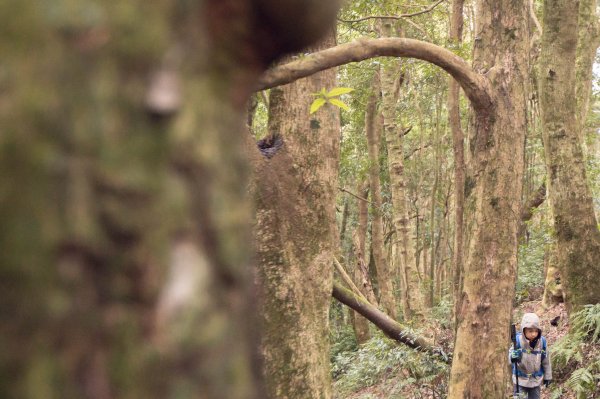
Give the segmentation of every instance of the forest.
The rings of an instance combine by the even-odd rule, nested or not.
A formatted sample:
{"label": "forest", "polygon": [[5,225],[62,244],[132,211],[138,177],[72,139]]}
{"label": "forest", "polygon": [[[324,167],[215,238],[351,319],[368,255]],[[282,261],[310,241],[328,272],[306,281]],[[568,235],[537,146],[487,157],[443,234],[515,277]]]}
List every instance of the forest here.
{"label": "forest", "polygon": [[600,398],[600,55],[600,2],[595,0],[89,0],[0,0],[0,398],[12,399],[401,399]]}

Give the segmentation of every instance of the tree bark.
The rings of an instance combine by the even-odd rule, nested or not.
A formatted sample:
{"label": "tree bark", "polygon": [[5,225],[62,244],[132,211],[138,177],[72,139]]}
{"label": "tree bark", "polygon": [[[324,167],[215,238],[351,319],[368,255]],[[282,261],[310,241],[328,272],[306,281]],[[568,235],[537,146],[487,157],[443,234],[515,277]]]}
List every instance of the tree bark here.
{"label": "tree bark", "polygon": [[542,38],[542,49],[540,63],[540,98],[544,144],[548,177],[548,191],[554,217],[558,265],[561,274],[566,305],[569,309],[574,310],[586,304],[594,304],[600,302],[600,288],[597,277],[600,272],[600,238],[591,195],[587,182],[581,138],[577,118],[578,114],[576,92],[576,51],[578,23],[578,9],[573,7],[573,2],[555,0],[544,1],[544,32]]}
{"label": "tree bark", "polygon": [[[453,140],[454,168],[454,218],[455,222],[452,267],[452,291],[454,303],[453,311],[454,325],[457,326],[456,316],[461,306],[461,301],[463,266],[464,207],[465,173],[464,144],[464,135],[461,126],[459,100],[459,86],[453,77],[449,77],[449,87],[447,104],[449,124]],[[462,42],[464,0],[453,0],[449,37],[451,45],[460,46]]]}
{"label": "tree bark", "polygon": [[[406,133],[399,129],[400,124],[397,120],[396,104],[397,96],[394,89],[396,77],[399,71],[398,65],[388,63],[381,66],[382,96],[382,111],[384,122],[384,132],[387,146],[391,196],[394,213],[393,220],[394,239],[392,243],[392,251],[400,280],[402,313],[405,321],[411,320],[415,312],[420,313],[422,309],[414,258],[414,250],[409,235],[409,219],[406,192],[406,183],[404,173],[404,163],[403,138]],[[383,35],[391,36],[392,25],[388,20],[383,26]]]}
{"label": "tree bark", "polygon": [[[508,333],[517,263],[517,233],[521,206],[524,142],[526,127],[526,56],[529,43],[527,23],[529,6],[523,1],[499,0],[494,2],[478,1],[477,10],[474,56],[474,68],[488,76],[495,91],[494,117],[482,124],[480,119],[475,121],[474,170],[476,177],[476,207],[474,221],[475,225],[465,266],[465,276],[458,322],[456,343],[450,381],[449,398],[500,398],[504,395],[508,378],[506,363],[506,344],[509,340]],[[473,348],[477,348],[477,356],[473,356]]]}
{"label": "tree bark", "polygon": [[[0,165],[3,172],[0,214],[3,226],[0,236],[2,309],[11,309],[11,325],[0,331],[3,348],[0,358],[3,397],[109,398],[114,397],[233,399],[264,398],[258,364],[252,362],[256,341],[251,271],[250,207],[246,194],[248,165],[243,150],[245,104],[264,68],[285,53],[300,50],[321,35],[332,23],[338,2],[251,0],[231,1],[102,2],[83,0],[52,6],[52,15],[44,12],[45,4],[27,0],[1,4],[0,25],[12,32],[1,37],[3,81],[0,97]],[[202,271],[210,285],[205,291],[192,290],[185,303],[162,324],[154,322],[159,293],[169,290],[164,258],[173,236],[185,231],[200,260],[191,263],[191,273]],[[181,73],[186,89],[183,106],[174,124],[165,123],[174,108],[143,104],[145,81],[173,40],[184,48]]]}
{"label": "tree bark", "polygon": [[533,216],[533,211],[541,205],[542,205],[546,198],[546,184],[542,182],[542,185],[535,191],[533,196],[526,202],[521,213],[519,233],[519,239],[525,234],[526,224]]}
{"label": "tree bark", "polygon": [[[339,109],[327,104],[312,115],[308,114],[313,92],[336,87],[336,70],[330,69],[286,86],[272,89],[270,94],[269,131],[274,140],[281,139],[284,145],[272,157],[259,160],[256,170],[256,181],[258,196],[256,238],[262,299],[263,349],[267,390],[267,398],[331,398],[328,340],[328,314],[333,274],[332,262],[338,237],[335,227],[335,200],[339,162],[339,146],[340,128]],[[329,36],[319,46],[331,46],[336,39],[331,31]]]}
{"label": "tree bark", "polygon": [[372,84],[373,92],[369,95],[365,118],[365,127],[368,145],[369,161],[369,175],[371,199],[372,203],[371,246],[377,272],[377,279],[379,290],[379,299],[380,303],[385,310],[391,317],[396,318],[396,303],[393,285],[393,275],[390,270],[385,254],[383,234],[383,224],[382,205],[380,181],[380,175],[379,152],[381,136],[381,118],[377,110],[377,104],[380,93],[379,73],[377,71]]}
{"label": "tree bark", "polygon": [[[358,224],[353,236],[353,243],[355,263],[354,272],[354,281],[371,304],[377,304],[371,282],[367,267],[367,262],[365,258],[366,239],[368,227],[368,205],[366,201],[358,199]],[[356,312],[354,320],[354,329],[358,343],[364,343],[370,338],[367,321],[364,317]],[[357,191],[365,200],[368,196],[368,183],[364,182],[360,182],[357,186]]]}
{"label": "tree bark", "polygon": [[578,27],[578,36],[576,58],[576,80],[577,118],[577,130],[579,139],[583,146],[584,156],[585,158],[586,148],[585,143],[586,129],[585,127],[590,108],[590,99],[592,90],[593,68],[597,50],[600,43],[600,23],[596,9],[597,7],[597,0],[579,0]]}

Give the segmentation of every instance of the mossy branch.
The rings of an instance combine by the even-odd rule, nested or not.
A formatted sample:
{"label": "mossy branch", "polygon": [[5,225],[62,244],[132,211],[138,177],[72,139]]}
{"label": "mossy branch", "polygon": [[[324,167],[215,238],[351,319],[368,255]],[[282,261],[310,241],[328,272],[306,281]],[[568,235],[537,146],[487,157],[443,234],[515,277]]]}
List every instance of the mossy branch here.
{"label": "mossy branch", "polygon": [[425,338],[416,336],[408,331],[406,328],[383,312],[339,283],[334,281],[332,296],[339,301],[357,312],[375,325],[390,338],[395,340],[419,351],[431,354],[437,357],[444,362],[449,364],[451,361],[451,356],[445,353],[442,348],[435,346],[428,342]]}

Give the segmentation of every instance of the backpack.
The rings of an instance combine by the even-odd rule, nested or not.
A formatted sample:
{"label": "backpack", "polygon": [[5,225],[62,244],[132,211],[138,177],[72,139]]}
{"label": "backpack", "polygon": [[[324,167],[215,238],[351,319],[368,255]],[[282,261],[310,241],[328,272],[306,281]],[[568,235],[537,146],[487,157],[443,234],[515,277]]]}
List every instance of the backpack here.
{"label": "backpack", "polygon": [[[523,351],[530,354],[541,354],[541,360],[540,369],[533,373],[528,374],[523,372],[517,368],[517,364],[513,362],[513,372],[519,377],[529,378],[532,377],[539,377],[544,375],[543,364],[544,359],[545,361],[546,355],[547,345],[545,337],[541,335],[541,340],[542,346],[541,351],[534,350],[528,349]],[[522,333],[517,333],[516,338],[516,350],[521,349],[521,343],[520,345],[521,337]]]}

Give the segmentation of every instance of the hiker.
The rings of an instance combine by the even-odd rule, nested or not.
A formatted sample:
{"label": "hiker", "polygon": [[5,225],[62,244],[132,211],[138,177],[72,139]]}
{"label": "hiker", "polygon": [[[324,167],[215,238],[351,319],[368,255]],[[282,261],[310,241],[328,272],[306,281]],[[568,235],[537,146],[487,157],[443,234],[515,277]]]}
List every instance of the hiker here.
{"label": "hiker", "polygon": [[527,313],[523,315],[521,323],[521,332],[516,335],[516,349],[512,344],[509,353],[509,359],[512,364],[513,375],[514,393],[527,393],[527,399],[540,399],[540,388],[543,383],[546,387],[552,382],[552,375],[550,359],[550,355],[547,346],[546,338],[542,336],[542,331],[540,328],[539,317],[534,313]]}

